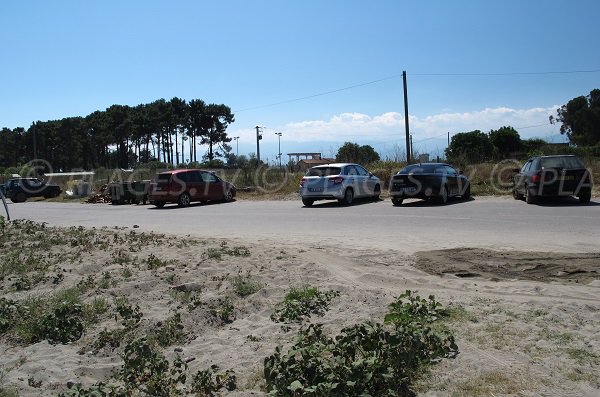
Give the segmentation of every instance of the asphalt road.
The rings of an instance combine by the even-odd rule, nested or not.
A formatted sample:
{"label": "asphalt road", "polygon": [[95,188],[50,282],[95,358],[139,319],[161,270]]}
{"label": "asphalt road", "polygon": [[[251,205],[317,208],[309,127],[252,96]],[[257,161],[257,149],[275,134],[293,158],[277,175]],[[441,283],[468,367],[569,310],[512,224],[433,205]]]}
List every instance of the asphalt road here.
{"label": "asphalt road", "polygon": [[400,207],[393,207],[390,201],[362,202],[346,208],[332,202],[319,202],[307,209],[298,201],[240,201],[224,204],[193,205],[185,209],[170,204],[160,210],[150,205],[124,205],[35,202],[8,205],[12,219],[30,219],[60,226],[111,227],[126,227],[171,234],[271,242],[288,245],[331,246],[365,249],[372,248],[396,250],[409,253],[422,250],[467,247],[534,251],[581,252],[600,251],[600,204],[597,200],[585,205],[578,204],[577,200],[553,201],[533,206],[509,198],[474,198],[467,202],[456,200],[443,207],[421,201],[407,201]]}

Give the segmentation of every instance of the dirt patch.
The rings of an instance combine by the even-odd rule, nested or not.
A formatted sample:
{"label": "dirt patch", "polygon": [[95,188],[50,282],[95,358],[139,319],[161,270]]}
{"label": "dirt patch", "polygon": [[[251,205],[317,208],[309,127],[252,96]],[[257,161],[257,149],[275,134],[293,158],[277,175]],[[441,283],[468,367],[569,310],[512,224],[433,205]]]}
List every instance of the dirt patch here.
{"label": "dirt patch", "polygon": [[589,283],[600,278],[600,253],[587,253],[575,254],[540,252],[502,251],[494,251],[482,249],[473,249],[461,248],[456,249],[416,252],[416,267],[431,274],[452,274],[461,278],[480,277],[495,280],[514,279],[540,281],[544,282],[555,281],[566,283]]}

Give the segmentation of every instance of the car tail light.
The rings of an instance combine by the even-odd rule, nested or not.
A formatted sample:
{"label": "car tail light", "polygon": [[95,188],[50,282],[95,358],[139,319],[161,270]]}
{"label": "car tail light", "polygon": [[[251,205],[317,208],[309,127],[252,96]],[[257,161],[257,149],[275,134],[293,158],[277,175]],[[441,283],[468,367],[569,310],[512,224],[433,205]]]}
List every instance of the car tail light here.
{"label": "car tail light", "polygon": [[303,187],[304,187],[304,186],[306,182],[306,178],[303,178],[300,183],[300,186]]}
{"label": "car tail light", "polygon": [[343,183],[344,179],[341,177],[333,177],[335,178],[330,178],[329,181],[335,184],[339,184]]}
{"label": "car tail light", "polygon": [[539,183],[541,180],[541,175],[542,174],[538,173],[536,174],[531,177],[531,181],[534,183]]}

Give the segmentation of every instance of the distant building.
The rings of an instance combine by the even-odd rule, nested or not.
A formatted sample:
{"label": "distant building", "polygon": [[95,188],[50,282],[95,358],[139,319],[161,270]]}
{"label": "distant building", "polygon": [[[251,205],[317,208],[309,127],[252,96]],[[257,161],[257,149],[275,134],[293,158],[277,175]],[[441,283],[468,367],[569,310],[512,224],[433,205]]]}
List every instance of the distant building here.
{"label": "distant building", "polygon": [[310,168],[318,165],[322,165],[329,164],[335,162],[335,159],[323,158],[321,153],[311,152],[301,153],[288,153],[289,159],[289,163],[293,164],[293,171],[305,171]]}

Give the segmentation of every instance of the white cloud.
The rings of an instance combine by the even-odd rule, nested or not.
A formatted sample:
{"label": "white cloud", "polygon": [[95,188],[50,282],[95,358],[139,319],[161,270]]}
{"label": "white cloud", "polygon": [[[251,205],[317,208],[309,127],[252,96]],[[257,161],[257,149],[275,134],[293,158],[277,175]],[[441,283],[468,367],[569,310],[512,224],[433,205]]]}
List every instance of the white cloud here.
{"label": "white cloud", "polygon": [[[371,144],[384,155],[399,146],[403,147],[405,139],[404,118],[402,113],[388,112],[373,116],[361,113],[341,113],[328,119],[299,121],[280,126],[265,128],[263,132],[265,138],[261,145],[267,154],[268,150],[274,151],[276,143],[273,133],[284,132],[285,150],[297,150],[292,148],[315,147],[310,150],[320,150],[339,147],[347,140],[361,144]],[[546,108],[514,109],[506,107],[490,108],[467,112],[448,112],[422,117],[410,116],[410,126],[416,148],[424,152],[441,152],[445,148],[446,136],[448,132],[452,134],[470,131],[478,129],[485,132],[505,126],[511,126],[517,129],[523,139],[534,137],[546,137],[559,135],[559,125],[548,125],[548,116],[556,114],[557,105]],[[228,131],[230,136],[241,136],[240,142],[255,144],[257,130],[250,128]]]}
{"label": "white cloud", "polygon": [[[410,127],[415,139],[423,139],[435,137],[449,132],[453,134],[477,129],[487,131],[505,126],[511,126],[517,129],[523,137],[552,135],[557,133],[558,126],[547,125],[549,116],[555,114],[557,106],[547,108],[513,109],[505,107],[489,108],[477,111],[458,113],[442,113],[421,118],[414,116],[410,116]],[[404,134],[404,118],[402,114],[397,112],[390,112],[372,116],[360,113],[343,113],[332,117],[328,120],[310,120],[289,123],[282,128],[289,140],[301,142],[317,140],[337,142],[348,140],[360,141],[365,140],[384,140],[388,137],[394,137]],[[541,126],[534,128],[530,126]]]}

